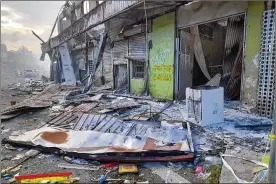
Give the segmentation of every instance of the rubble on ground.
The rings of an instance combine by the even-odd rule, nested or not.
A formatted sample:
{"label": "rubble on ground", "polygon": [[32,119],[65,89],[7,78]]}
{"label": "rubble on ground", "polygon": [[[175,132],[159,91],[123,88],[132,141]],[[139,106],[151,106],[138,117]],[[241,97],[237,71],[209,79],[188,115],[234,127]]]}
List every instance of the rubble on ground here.
{"label": "rubble on ground", "polygon": [[[249,113],[244,110],[235,109],[236,105],[226,103],[224,113],[224,122],[201,127],[187,120],[187,107],[185,101],[161,101],[135,96],[113,94],[105,88],[85,94],[81,93],[80,87],[46,83],[39,81],[29,81],[23,86],[30,88],[34,91],[38,89],[45,89],[37,94],[2,111],[1,118],[7,117],[12,118],[26,112],[44,108],[49,114],[49,120],[45,122],[39,127],[29,131],[11,132],[4,128],[0,131],[9,136],[1,141],[9,151],[15,151],[19,147],[33,150],[28,153],[20,153],[12,157],[3,157],[3,160],[15,160],[33,159],[33,157],[45,158],[49,154],[63,158],[68,164],[55,163],[60,168],[65,168],[71,170],[99,171],[103,172],[113,168],[118,169],[118,163],[134,163],[140,169],[148,169],[166,182],[193,182],[193,176],[198,181],[218,181],[221,168],[226,172],[221,157],[222,153],[238,155],[246,148],[262,155],[267,150],[266,145],[271,127],[271,119],[261,117]],[[24,162],[10,169],[3,171],[2,176],[8,180],[19,180],[16,174],[24,167]],[[112,172],[111,176],[95,178],[94,181],[103,180],[108,181],[131,181],[131,179]],[[184,177],[181,168],[190,169],[189,178]],[[135,176],[135,180],[142,182],[148,182],[147,178]],[[24,123],[38,123],[38,120],[28,119]],[[110,168],[105,169],[104,164],[110,164]],[[255,128],[256,123],[263,128]],[[22,85],[17,84],[15,90]],[[66,181],[72,181],[67,176]]]}

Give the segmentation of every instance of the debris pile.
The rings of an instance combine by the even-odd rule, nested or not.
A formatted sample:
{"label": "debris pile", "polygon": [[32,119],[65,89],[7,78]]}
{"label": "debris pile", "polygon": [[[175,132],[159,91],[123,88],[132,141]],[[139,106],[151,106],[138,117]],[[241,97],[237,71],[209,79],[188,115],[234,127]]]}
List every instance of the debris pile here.
{"label": "debris pile", "polygon": [[[226,150],[231,149],[230,155],[239,153],[245,148],[261,153],[266,149],[265,138],[270,129],[271,120],[227,107],[224,113],[224,122],[202,127],[190,122],[187,118],[187,107],[184,102],[156,101],[145,98],[126,95],[120,96],[100,89],[97,93],[87,94],[82,94],[80,88],[75,86],[66,86],[55,84],[50,84],[40,93],[10,107],[3,110],[1,118],[18,114],[39,108],[48,108],[50,119],[39,128],[28,131],[15,133],[2,141],[7,147],[20,147],[34,149],[24,154],[20,153],[12,158],[3,158],[3,160],[19,160],[36,157],[44,158],[46,154],[56,155],[63,158],[67,163],[57,163],[57,167],[70,170],[82,170],[94,172],[103,170],[107,172],[90,181],[101,183],[105,182],[148,183],[146,179],[140,176],[128,177],[129,174],[137,173],[141,169],[148,169],[168,182],[180,182],[207,181],[218,182],[222,166],[226,164],[222,159]],[[51,177],[50,175],[56,176],[57,173],[44,173],[40,175],[20,176],[9,173],[15,173],[22,167],[22,163],[2,171],[4,178],[24,182],[41,181],[58,182],[72,182],[78,180],[68,173],[64,176]],[[188,179],[176,172],[182,170],[197,179]],[[268,128],[259,130],[251,126],[256,122]],[[32,82],[27,85],[36,85],[40,86],[41,82]],[[157,169],[151,163],[159,164]],[[189,168],[193,171],[185,171]],[[261,131],[264,137],[260,136]]]}

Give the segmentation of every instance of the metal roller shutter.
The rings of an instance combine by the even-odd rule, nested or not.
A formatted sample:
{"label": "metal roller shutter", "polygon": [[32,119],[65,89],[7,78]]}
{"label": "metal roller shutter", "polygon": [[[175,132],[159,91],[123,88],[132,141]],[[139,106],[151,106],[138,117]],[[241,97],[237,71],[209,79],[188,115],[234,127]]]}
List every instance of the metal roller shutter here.
{"label": "metal roller shutter", "polygon": [[145,34],[140,34],[132,36],[129,39],[129,52],[128,56],[132,57],[143,58],[146,56],[146,45]]}
{"label": "metal roller shutter", "polygon": [[121,40],[123,41],[118,41],[114,42],[114,46],[112,50],[112,58],[115,65],[118,64],[126,64],[126,61],[125,56],[127,56],[128,45],[127,40]]}

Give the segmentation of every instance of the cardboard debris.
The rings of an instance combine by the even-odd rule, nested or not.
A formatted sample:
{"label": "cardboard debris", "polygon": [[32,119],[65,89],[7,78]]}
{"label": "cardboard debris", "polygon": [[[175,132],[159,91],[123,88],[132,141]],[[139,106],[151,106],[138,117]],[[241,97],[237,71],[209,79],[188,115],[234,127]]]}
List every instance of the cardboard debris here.
{"label": "cardboard debris", "polygon": [[138,169],[137,165],[133,164],[120,164],[119,167],[119,174],[130,173],[138,173]]}

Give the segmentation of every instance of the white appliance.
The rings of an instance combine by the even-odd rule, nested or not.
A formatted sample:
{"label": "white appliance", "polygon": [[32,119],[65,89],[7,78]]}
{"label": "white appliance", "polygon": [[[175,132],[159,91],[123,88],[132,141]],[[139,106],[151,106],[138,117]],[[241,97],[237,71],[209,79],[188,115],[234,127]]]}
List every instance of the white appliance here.
{"label": "white appliance", "polygon": [[186,101],[188,113],[188,120],[201,126],[206,126],[211,124],[224,122],[224,91],[223,87],[209,86],[198,86],[200,87],[196,87],[186,88]]}

